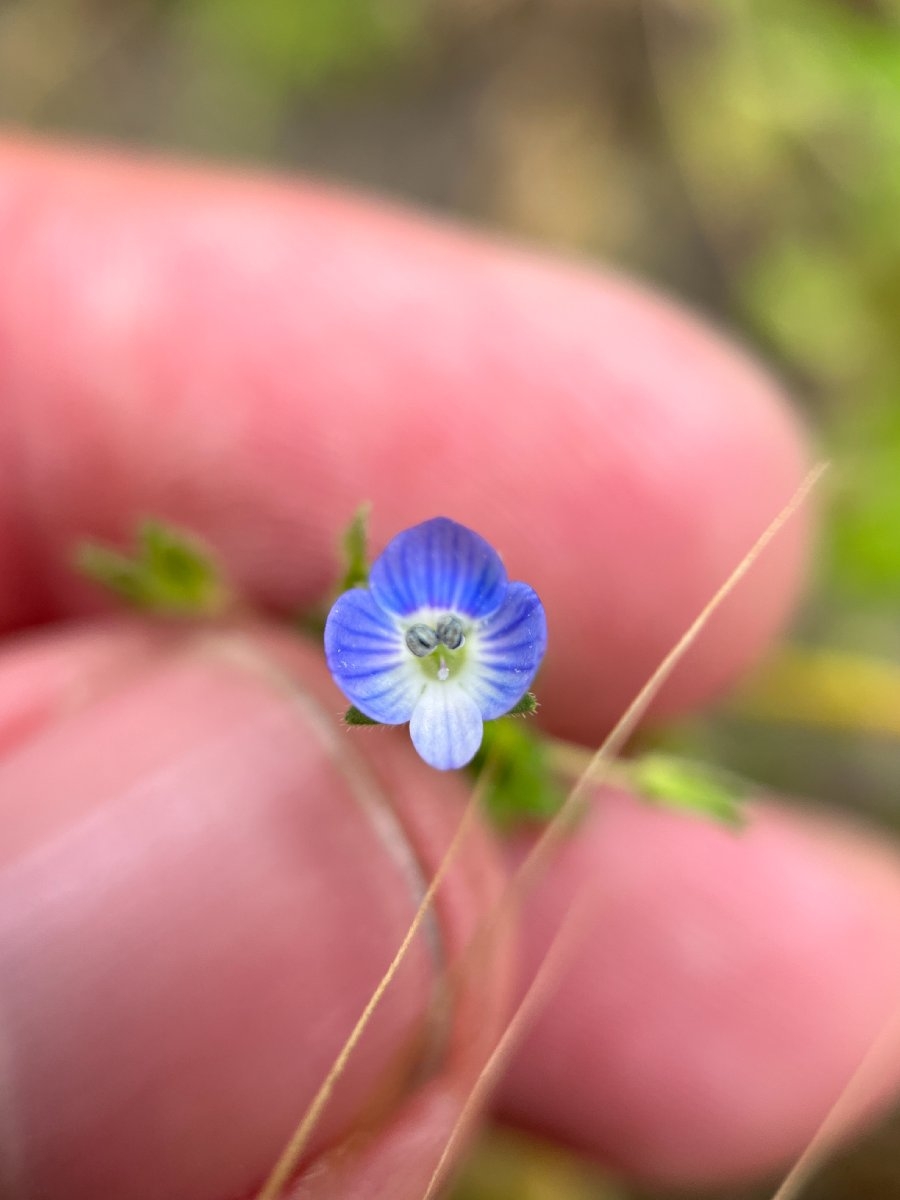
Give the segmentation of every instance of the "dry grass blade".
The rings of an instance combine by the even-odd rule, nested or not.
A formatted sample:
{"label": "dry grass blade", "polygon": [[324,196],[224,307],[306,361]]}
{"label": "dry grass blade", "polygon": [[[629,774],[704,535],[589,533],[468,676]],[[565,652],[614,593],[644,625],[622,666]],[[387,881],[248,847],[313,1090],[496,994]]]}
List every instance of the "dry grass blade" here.
{"label": "dry grass blade", "polygon": [[536,975],[477,1079],[462,1108],[429,1182],[422,1200],[433,1200],[457,1148],[475,1119],[492,1085],[499,1075],[529,1024],[548,998],[559,978],[566,954],[575,944],[579,918],[584,915],[584,896],[570,906]]}
{"label": "dry grass blade", "polygon": [[[508,903],[511,895],[518,896],[544,863],[566,830],[589,786],[600,781],[613,756],[629,738],[660,688],[715,611],[745,576],[766,548],[803,504],[827,468],[827,463],[820,463],[811,470],[791,497],[658,666],[580,775],[559,812],[538,840],[514,877],[501,904]],[[499,1069],[511,1054],[528,1021],[537,1010],[541,1001],[553,987],[561,959],[560,947],[570,942],[574,923],[568,922],[572,911],[582,911],[585,896],[580,892],[553,940],[543,963],[529,987],[524,998],[478,1078],[449,1136],[423,1200],[432,1200],[446,1170],[451,1156],[494,1080]],[[776,1200],[789,1200],[786,1194]]]}
{"label": "dry grass blade", "polygon": [[776,516],[668,653],[632,701],[622,716],[583,770],[555,818],[547,827],[520,868],[519,874],[523,879],[532,875],[546,858],[565,833],[571,820],[575,816],[589,786],[600,782],[610,762],[631,736],[661,687],[716,610],[746,575],[766,548],[801,507],[829,466],[823,461],[812,468],[782,510]]}
{"label": "dry grass blade", "polygon": [[378,984],[270,1174],[257,1194],[256,1200],[278,1200],[297,1167],[313,1131],[326,1107],[335,1088],[378,1005],[397,973],[427,914],[432,902],[463,842],[473,816],[479,805],[486,779],[484,775],[472,793],[456,831],[420,903],[398,950]]}
{"label": "dry grass blade", "polygon": [[900,1009],[896,1009],[882,1028],[813,1136],[773,1196],[771,1200],[797,1200],[816,1169],[823,1162],[841,1130],[845,1129],[879,1091],[877,1084],[884,1081],[875,1078],[879,1067],[896,1063],[900,1046]]}

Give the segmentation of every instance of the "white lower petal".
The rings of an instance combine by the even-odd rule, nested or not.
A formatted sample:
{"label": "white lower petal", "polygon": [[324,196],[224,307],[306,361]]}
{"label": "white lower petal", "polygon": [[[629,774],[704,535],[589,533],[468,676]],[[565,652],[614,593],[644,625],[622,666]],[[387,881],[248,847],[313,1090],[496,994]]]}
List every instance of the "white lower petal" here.
{"label": "white lower petal", "polygon": [[482,743],[483,723],[477,703],[454,681],[428,683],[417,703],[410,720],[410,734],[417,752],[432,767],[444,770],[462,767],[471,761]]}

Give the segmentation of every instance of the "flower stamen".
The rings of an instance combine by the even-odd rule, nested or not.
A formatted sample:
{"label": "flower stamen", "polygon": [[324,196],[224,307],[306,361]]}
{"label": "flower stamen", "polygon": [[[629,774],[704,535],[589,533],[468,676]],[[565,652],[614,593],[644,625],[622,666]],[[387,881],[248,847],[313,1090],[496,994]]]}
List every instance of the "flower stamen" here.
{"label": "flower stamen", "polygon": [[460,619],[449,613],[441,618],[436,627],[436,638],[450,650],[458,650],[464,642],[464,628]]}
{"label": "flower stamen", "polygon": [[417,623],[410,627],[405,634],[405,642],[408,649],[417,657],[425,657],[431,653],[438,643],[439,638],[435,631],[424,623]]}

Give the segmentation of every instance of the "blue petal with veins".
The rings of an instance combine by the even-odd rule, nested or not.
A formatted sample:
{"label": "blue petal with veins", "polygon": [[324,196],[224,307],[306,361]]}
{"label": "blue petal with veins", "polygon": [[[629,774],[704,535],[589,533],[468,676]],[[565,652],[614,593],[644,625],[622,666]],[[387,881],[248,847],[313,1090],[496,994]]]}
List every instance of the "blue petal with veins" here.
{"label": "blue petal with veins", "polygon": [[338,597],[326,621],[325,654],[332,676],[349,700],[367,716],[386,725],[409,722],[413,744],[422,758],[436,769],[454,769],[469,763],[481,745],[484,721],[498,718],[514,707],[530,686],[547,647],[546,617],[539,597],[526,583],[509,582],[499,556],[482,537],[447,518],[437,517],[398,534],[371,567],[369,588],[355,588]]}

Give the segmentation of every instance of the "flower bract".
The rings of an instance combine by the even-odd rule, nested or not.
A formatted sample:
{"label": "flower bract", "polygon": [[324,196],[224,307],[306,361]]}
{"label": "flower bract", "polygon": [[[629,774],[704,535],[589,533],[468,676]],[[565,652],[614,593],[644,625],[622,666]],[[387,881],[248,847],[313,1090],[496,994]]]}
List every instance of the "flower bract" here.
{"label": "flower bract", "polygon": [[546,649],[546,619],[540,599],[528,584],[509,581],[499,555],[481,536],[446,517],[437,517],[397,534],[372,565],[368,587],[353,587],[335,601],[325,627],[325,653],[333,678],[352,704],[372,720],[393,726],[409,722],[412,741],[421,758],[437,769],[453,769],[469,763],[482,743],[483,722],[503,716],[515,706],[529,688]]}

